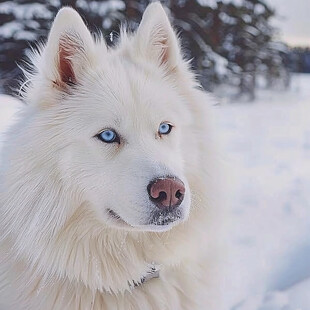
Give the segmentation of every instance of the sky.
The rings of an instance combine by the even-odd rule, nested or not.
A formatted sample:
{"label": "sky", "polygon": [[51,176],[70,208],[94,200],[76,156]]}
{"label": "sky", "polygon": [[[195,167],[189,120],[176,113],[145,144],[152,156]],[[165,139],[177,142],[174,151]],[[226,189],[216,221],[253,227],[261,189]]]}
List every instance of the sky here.
{"label": "sky", "polygon": [[295,46],[310,46],[310,0],[266,0],[272,7],[276,9],[277,16],[274,20],[274,24],[280,31],[279,35],[281,39],[290,45]]}

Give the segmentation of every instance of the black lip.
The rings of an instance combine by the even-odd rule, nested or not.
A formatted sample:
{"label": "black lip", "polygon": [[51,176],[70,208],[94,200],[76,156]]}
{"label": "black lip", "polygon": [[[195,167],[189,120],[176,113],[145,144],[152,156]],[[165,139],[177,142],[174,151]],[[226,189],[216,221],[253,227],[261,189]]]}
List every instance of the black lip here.
{"label": "black lip", "polygon": [[121,216],[111,209],[107,209],[107,212],[110,217],[111,218],[116,222],[119,224],[125,225],[128,226],[132,226],[130,225],[124,220],[123,219]]}
{"label": "black lip", "polygon": [[[168,225],[182,218],[182,211],[178,208],[167,208],[169,209],[161,210],[157,210],[153,211],[152,215],[148,223],[144,224],[145,225],[167,226]],[[121,216],[111,209],[107,209],[108,214],[112,219],[120,224],[125,224],[126,226],[130,226]]]}
{"label": "black lip", "polygon": [[107,210],[109,215],[115,219],[119,220],[119,219],[123,220],[122,219],[116,212],[111,209],[109,209]]}
{"label": "black lip", "polygon": [[149,222],[150,225],[154,225],[163,226],[168,225],[182,218],[182,211],[178,208],[176,208],[170,209],[169,208],[165,210],[156,210],[153,214]]}

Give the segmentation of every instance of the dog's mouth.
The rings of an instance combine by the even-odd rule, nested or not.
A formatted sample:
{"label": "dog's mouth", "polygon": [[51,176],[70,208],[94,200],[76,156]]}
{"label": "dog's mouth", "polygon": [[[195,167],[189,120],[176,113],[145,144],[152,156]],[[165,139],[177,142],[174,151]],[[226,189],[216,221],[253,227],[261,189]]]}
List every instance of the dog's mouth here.
{"label": "dog's mouth", "polygon": [[183,217],[182,211],[180,209],[176,208],[175,209],[169,210],[160,210],[155,212],[149,222],[149,225],[162,226],[166,226],[173,223],[178,221],[182,219]]}
{"label": "dog's mouth", "polygon": [[176,224],[183,219],[183,214],[180,209],[164,210],[159,210],[153,213],[150,219],[146,224],[132,225],[126,221],[117,213],[111,209],[107,209],[107,213],[112,225],[119,228],[130,230],[155,231],[153,230],[163,231],[167,230],[171,224]]}
{"label": "dog's mouth", "polygon": [[133,227],[129,224],[124,220],[123,220],[121,216],[111,209],[107,209],[107,214],[108,212],[109,219],[111,219],[116,226],[123,227]]}

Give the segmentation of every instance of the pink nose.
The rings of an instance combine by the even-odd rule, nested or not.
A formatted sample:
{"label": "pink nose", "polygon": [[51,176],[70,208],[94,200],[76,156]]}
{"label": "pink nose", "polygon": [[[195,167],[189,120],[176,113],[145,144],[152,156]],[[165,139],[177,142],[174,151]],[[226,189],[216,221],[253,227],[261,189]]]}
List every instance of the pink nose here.
{"label": "pink nose", "polygon": [[177,178],[158,178],[151,182],[147,187],[150,198],[156,205],[157,207],[161,208],[178,207],[182,202],[184,197],[185,191],[185,187],[182,181]]}

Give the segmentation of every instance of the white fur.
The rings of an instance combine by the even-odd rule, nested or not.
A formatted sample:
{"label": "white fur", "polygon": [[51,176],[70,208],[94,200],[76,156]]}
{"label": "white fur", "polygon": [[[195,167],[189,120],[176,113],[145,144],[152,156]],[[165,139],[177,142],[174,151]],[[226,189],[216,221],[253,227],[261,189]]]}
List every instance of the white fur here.
{"label": "white fur", "polygon": [[[138,31],[131,35],[123,32],[119,45],[109,50],[101,39],[94,40],[78,14],[70,8],[61,9],[54,22],[47,44],[33,60],[35,67],[34,73],[30,74],[24,100],[29,104],[20,114],[20,121],[8,134],[1,174],[0,211],[1,246],[0,275],[0,310],[84,310],[88,309],[149,310],[220,309],[219,258],[221,211],[217,202],[217,168],[210,98],[198,89],[197,82],[182,57],[178,41],[163,9],[159,3],[153,3],[147,8]],[[146,188],[151,179],[168,174],[178,176],[186,185],[186,195],[181,205],[182,219],[165,226],[155,226],[147,222],[155,207],[148,199]],[[59,47],[61,42],[67,47],[77,86],[66,85],[61,81]],[[101,129],[113,127],[122,137],[121,145],[105,144],[94,137]],[[160,266],[160,277],[133,288],[133,281],[139,282],[153,261]],[[158,125],[165,120],[175,125],[170,135],[160,138],[157,134]],[[107,216],[106,208],[114,209],[127,224],[118,225]]]}

